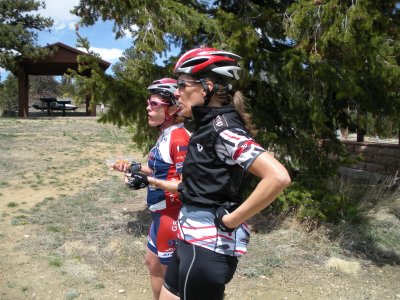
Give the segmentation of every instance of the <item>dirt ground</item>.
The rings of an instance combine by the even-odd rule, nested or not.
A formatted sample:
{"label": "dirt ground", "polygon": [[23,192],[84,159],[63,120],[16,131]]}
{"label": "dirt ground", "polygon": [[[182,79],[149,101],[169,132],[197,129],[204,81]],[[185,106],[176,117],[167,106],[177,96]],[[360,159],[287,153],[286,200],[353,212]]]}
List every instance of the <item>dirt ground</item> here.
{"label": "dirt ground", "polygon": [[[111,125],[98,124],[93,118],[0,119],[0,300],[29,299],[152,299],[146,268],[143,263],[148,217],[144,202],[145,192],[126,191],[119,173],[107,169],[105,160],[114,157],[128,155],[137,160],[144,162],[145,158],[132,147],[128,132]],[[268,220],[260,216],[251,222],[254,230],[251,240],[249,253],[241,259],[235,277],[227,287],[225,299],[400,299],[399,243],[395,241],[385,259],[378,259],[371,253],[362,253],[351,248],[352,237],[343,232],[343,239],[332,239],[332,231],[338,229],[325,227],[308,232],[294,220],[287,219],[274,226],[262,227]],[[399,222],[398,215],[388,224],[389,216],[388,209],[375,211],[372,220],[379,220],[379,216],[384,216],[387,231],[394,230],[393,235],[398,236]],[[358,237],[353,240],[360,244]]]}

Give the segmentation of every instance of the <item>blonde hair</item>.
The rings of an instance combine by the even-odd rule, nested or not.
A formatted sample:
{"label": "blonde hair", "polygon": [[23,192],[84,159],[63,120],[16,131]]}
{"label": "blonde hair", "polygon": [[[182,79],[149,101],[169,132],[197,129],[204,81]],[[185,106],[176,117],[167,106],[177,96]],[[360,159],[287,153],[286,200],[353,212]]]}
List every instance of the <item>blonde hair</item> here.
{"label": "blonde hair", "polygon": [[257,133],[254,125],[252,122],[252,118],[251,114],[247,113],[246,110],[246,99],[240,91],[235,91],[233,96],[232,99],[233,105],[235,109],[241,118],[247,131],[251,134],[250,135],[254,137]]}

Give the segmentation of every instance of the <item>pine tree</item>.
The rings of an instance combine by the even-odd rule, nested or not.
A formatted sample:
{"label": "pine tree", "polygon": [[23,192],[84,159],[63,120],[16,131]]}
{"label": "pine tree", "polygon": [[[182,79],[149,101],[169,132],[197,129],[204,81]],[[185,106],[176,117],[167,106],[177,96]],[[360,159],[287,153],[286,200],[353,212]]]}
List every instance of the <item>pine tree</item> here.
{"label": "pine tree", "polygon": [[1,0],[0,5],[0,66],[6,69],[14,72],[17,65],[17,60],[25,58],[30,59],[36,59],[49,53],[49,49],[43,49],[37,45],[37,31],[49,29],[53,23],[52,18],[45,18],[33,12],[45,6],[44,1],[28,0]]}
{"label": "pine tree", "polygon": [[[400,57],[400,17],[398,1],[383,1],[361,0],[342,1],[338,0],[308,1],[297,1],[291,6],[285,17],[285,22],[288,35],[295,44],[294,50],[288,64],[298,66],[292,74],[294,82],[298,82],[297,77],[304,76],[312,79],[307,81],[307,96],[312,105],[314,119],[319,120],[317,129],[326,131],[343,126],[365,130],[366,117],[368,113],[373,115],[378,122],[381,117],[385,116],[398,121],[398,117],[400,110],[400,69],[399,65]],[[359,118],[353,121],[347,112],[349,107],[357,110]]]}
{"label": "pine tree", "polygon": [[10,73],[2,83],[1,82],[0,89],[0,111],[7,110],[14,110],[14,112],[17,108],[18,103],[17,92],[17,81],[16,77],[11,74]]}
{"label": "pine tree", "polygon": [[[134,125],[134,140],[144,146],[148,143],[145,109],[146,87],[152,80],[165,76],[171,76],[171,71],[178,55],[192,48],[206,45],[228,50],[243,56],[241,63],[244,70],[236,88],[244,91],[249,101],[249,109],[259,130],[257,140],[280,157],[291,172],[295,182],[280,198],[277,203],[289,209],[293,205],[300,206],[302,216],[335,219],[350,205],[327,187],[326,180],[337,174],[338,167],[348,160],[343,147],[336,137],[336,130],[341,127],[362,128],[365,113],[382,116],[398,123],[400,110],[399,97],[399,7],[397,1],[348,0],[248,1],[174,1],[170,0],[152,1],[101,1],[81,0],[74,12],[82,18],[82,23],[90,25],[99,19],[113,21],[116,37],[120,37],[128,30],[135,40],[114,69],[114,76],[95,71],[92,77],[82,82],[82,86],[90,89],[95,101],[107,101],[111,104],[109,112],[101,119],[120,125]],[[348,112],[350,108],[358,108],[360,118],[354,120]],[[160,56],[165,57],[163,64],[156,64]],[[174,54],[166,56],[172,49]]]}

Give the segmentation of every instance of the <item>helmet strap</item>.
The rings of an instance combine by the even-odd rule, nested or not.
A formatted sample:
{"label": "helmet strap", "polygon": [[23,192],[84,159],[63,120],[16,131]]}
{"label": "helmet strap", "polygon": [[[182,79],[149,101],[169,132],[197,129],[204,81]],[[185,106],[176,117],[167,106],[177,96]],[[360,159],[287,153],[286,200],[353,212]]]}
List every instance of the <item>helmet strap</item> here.
{"label": "helmet strap", "polygon": [[206,94],[204,98],[204,104],[206,107],[209,103],[216,89],[217,90],[218,88],[218,84],[214,84],[212,90],[209,89],[207,84],[204,78],[201,78],[199,79],[206,93]]}
{"label": "helmet strap", "polygon": [[171,106],[167,106],[169,107],[164,107],[164,112],[165,118],[163,123],[157,126],[159,130],[162,130],[170,126],[171,124],[171,122],[170,122],[175,115],[178,115],[181,109],[180,108],[175,111],[171,115],[168,111]]}

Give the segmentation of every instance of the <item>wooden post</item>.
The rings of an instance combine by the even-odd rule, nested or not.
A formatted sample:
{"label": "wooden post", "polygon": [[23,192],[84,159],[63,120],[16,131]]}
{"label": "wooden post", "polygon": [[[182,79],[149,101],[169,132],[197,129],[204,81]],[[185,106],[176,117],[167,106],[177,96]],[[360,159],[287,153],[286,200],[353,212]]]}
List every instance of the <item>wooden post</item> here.
{"label": "wooden post", "polygon": [[29,117],[29,78],[24,69],[20,69],[18,73],[18,117]]}
{"label": "wooden post", "polygon": [[86,107],[86,116],[96,116],[96,106],[94,106],[91,110],[90,106],[91,93],[87,93],[85,97]]}
{"label": "wooden post", "polygon": [[360,113],[357,109],[357,131],[356,129],[357,137],[357,142],[364,142],[364,136],[366,132],[366,130],[365,129],[360,127]]}
{"label": "wooden post", "polygon": [[357,142],[364,142],[364,130],[359,128],[357,130]]}

